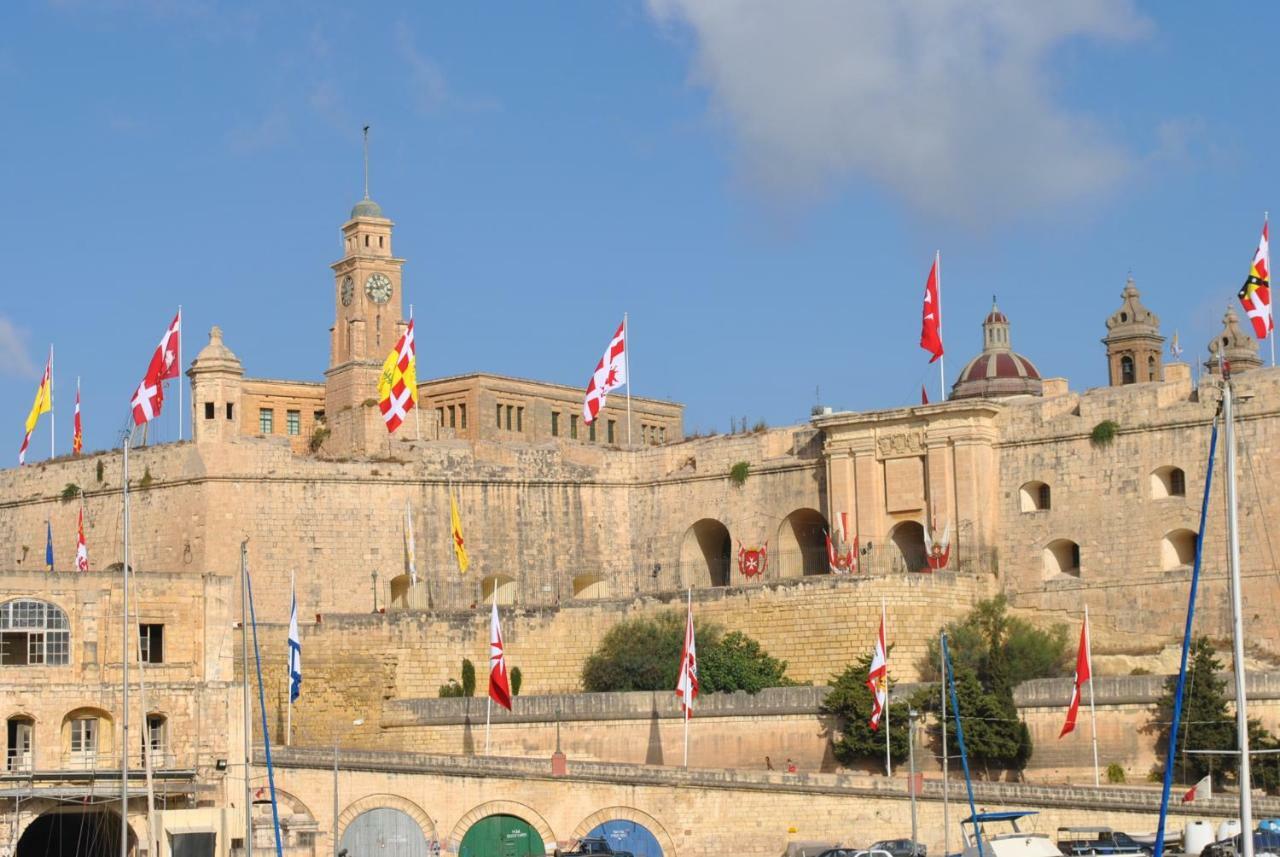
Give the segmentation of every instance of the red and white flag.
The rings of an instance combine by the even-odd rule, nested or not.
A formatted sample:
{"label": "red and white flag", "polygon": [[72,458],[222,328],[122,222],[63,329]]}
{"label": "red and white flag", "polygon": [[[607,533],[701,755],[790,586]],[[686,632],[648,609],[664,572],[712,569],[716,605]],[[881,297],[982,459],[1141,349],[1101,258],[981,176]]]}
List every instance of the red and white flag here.
{"label": "red and white flag", "polygon": [[163,399],[163,381],[179,377],[180,370],[178,355],[180,338],[181,314],[180,310],[165,332],[151,359],[144,377],[134,394],[131,403],[135,425],[142,425],[160,416]]}
{"label": "red and white flag", "polygon": [[584,423],[591,424],[605,405],[608,393],[626,384],[628,364],[625,345],[626,329],[625,319],[613,336],[594,372],[587,386],[583,408]]}
{"label": "red and white flag", "polygon": [[77,531],[77,545],[75,557],[75,565],[78,571],[88,571],[89,567],[87,549],[84,532],[84,520],[83,507],[78,512]]}
{"label": "red and white flag", "polygon": [[869,724],[872,730],[878,730],[879,722],[887,704],[888,687],[887,672],[887,649],[885,641],[885,627],[883,614],[869,671],[866,685],[872,693],[872,710]]}
{"label": "red and white flag", "polygon": [[503,640],[500,626],[498,608],[494,600],[491,612],[490,655],[489,698],[508,710],[512,710],[512,699],[506,664]]}
{"label": "red and white flag", "polygon": [[1269,232],[1268,223],[1264,220],[1261,238],[1248,276],[1238,293],[1238,297],[1246,314],[1250,319],[1256,336],[1260,339],[1264,339],[1275,329],[1270,296],[1269,267]]}
{"label": "red and white flag", "polygon": [[78,456],[82,453],[83,441],[80,400],[80,381],[77,377],[76,395],[73,420],[73,454]]}
{"label": "red and white flag", "polygon": [[1182,796],[1182,803],[1187,803],[1210,798],[1212,797],[1212,792],[1211,775],[1206,775]]}
{"label": "red and white flag", "polygon": [[680,704],[685,720],[691,717],[695,701],[699,691],[698,670],[695,633],[692,614],[691,593],[688,606],[685,636],[681,658],[681,664],[675,694],[680,697]]}
{"label": "red and white flag", "polygon": [[940,306],[938,277],[939,259],[936,255],[927,280],[923,302],[920,346],[931,353],[930,363],[934,362],[944,355],[941,333]]}
{"label": "red and white flag", "polygon": [[1087,617],[1082,627],[1078,652],[1073,691],[1065,723],[1060,734],[1060,738],[1074,730],[1076,723],[1081,697],[1081,689],[1083,685],[1091,680],[1090,648]]}

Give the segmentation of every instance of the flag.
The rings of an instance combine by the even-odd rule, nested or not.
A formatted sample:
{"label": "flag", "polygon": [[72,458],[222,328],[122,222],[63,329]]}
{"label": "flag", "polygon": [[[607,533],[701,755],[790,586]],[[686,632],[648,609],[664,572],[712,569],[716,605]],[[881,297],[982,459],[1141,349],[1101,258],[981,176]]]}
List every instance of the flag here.
{"label": "flag", "polygon": [[406,549],[406,559],[408,570],[411,580],[411,585],[416,586],[417,579],[415,541],[410,506],[406,500],[405,515]]}
{"label": "flag", "polygon": [[379,407],[389,433],[394,432],[407,417],[407,413],[416,406],[418,399],[418,386],[416,380],[416,353],[414,335],[414,323],[411,317],[404,332],[384,362],[378,385]]}
{"label": "flag", "polygon": [[1175,329],[1171,342],[1170,349],[1171,356],[1176,360],[1180,360],[1183,353],[1183,349],[1179,341],[1179,332]]}
{"label": "flag", "polygon": [[492,700],[508,710],[512,710],[512,700],[505,658],[503,640],[500,627],[499,615],[495,597],[491,610],[489,696]]}
{"label": "flag", "polygon": [[929,402],[926,389],[924,383],[921,386],[921,405],[928,405]]}
{"label": "flag", "polygon": [[935,541],[929,529],[925,530],[924,537],[927,565],[930,570],[936,571],[946,568],[949,562],[950,551],[951,525],[949,520],[941,538]]}
{"label": "flag", "polygon": [[52,411],[52,383],[51,379],[52,367],[52,348],[51,346],[49,358],[32,406],[25,423],[25,435],[19,451],[19,466],[25,463],[25,454],[29,446],[31,436],[41,414],[48,413]]}
{"label": "flag", "polygon": [[1255,334],[1260,339],[1265,339],[1274,328],[1274,323],[1270,299],[1268,222],[1264,221],[1260,242],[1256,250],[1249,274],[1238,293],[1238,297],[1246,314],[1251,320]]}
{"label": "flag", "polygon": [[944,355],[941,333],[938,282],[938,272],[939,260],[937,256],[928,276],[924,296],[922,314],[922,328],[920,346],[931,353],[930,363],[934,362]]}
{"label": "flag", "polygon": [[80,404],[80,385],[79,378],[77,378],[76,395],[73,422],[73,454],[77,456],[81,454],[83,446],[83,439]]}
{"label": "flag", "polygon": [[178,359],[181,323],[181,310],[177,314],[165,332],[151,359],[143,379],[134,394],[131,403],[135,425],[142,425],[160,416],[163,399],[163,381],[178,377],[180,369]]}
{"label": "flag", "polygon": [[301,647],[298,625],[298,616],[296,594],[296,589],[292,594],[288,641],[288,657],[289,699],[291,703],[297,700],[300,695],[300,687],[302,682]]}
{"label": "flag", "polygon": [[675,692],[680,698],[680,705],[686,720],[691,716],[699,689],[695,631],[692,613],[690,592],[685,635],[678,680]]}
{"label": "flag", "polygon": [[54,565],[53,542],[51,528],[51,521],[47,520],[47,535],[45,557],[45,562],[48,571],[53,571]]}
{"label": "flag", "polygon": [[1206,775],[1200,780],[1189,790],[1182,796],[1182,803],[1193,802],[1197,800],[1207,799],[1212,797],[1212,792],[1211,775]]}
{"label": "flag", "polygon": [[597,365],[587,387],[583,407],[584,424],[591,424],[606,403],[607,393],[627,383],[627,360],[625,346],[626,324],[624,320],[613,336],[601,359]]}
{"label": "flag", "polygon": [[885,643],[885,636],[884,617],[882,616],[872,660],[870,666],[866,685],[872,693],[872,710],[868,726],[873,730],[878,730],[879,721],[886,707],[888,691],[887,666],[887,651]]}
{"label": "flag", "polygon": [[1082,627],[1078,652],[1073,691],[1065,723],[1059,736],[1060,738],[1074,730],[1081,698],[1081,689],[1084,684],[1091,680],[1091,668],[1089,653],[1088,624],[1086,620]]}
{"label": "flag", "polygon": [[462,531],[456,499],[451,491],[450,496],[451,526],[451,534],[455,553],[460,573],[466,573],[469,567],[469,559]]}
{"label": "flag", "polygon": [[88,561],[87,546],[84,533],[84,522],[83,507],[78,511],[77,532],[77,545],[75,557],[75,565],[77,570],[82,571],[89,571],[89,566]]}

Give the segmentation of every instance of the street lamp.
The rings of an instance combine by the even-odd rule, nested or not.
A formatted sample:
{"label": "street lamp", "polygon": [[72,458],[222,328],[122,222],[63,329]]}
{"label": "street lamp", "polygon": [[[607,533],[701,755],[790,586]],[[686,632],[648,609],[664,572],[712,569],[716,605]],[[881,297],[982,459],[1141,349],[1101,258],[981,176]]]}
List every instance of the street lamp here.
{"label": "street lamp", "polygon": [[913,708],[908,711],[909,723],[908,737],[909,743],[909,766],[910,774],[909,785],[911,804],[912,850],[912,857],[916,857],[917,851],[917,788],[916,774],[914,760],[914,751],[916,720],[919,712]]}
{"label": "street lamp", "polygon": [[[332,832],[334,857],[338,857],[339,853],[338,828],[339,801],[338,782],[339,758],[339,742],[344,733],[340,732],[335,734],[334,743],[333,766],[333,811]],[[352,727],[357,727],[364,724],[364,718],[358,718],[350,722]]]}

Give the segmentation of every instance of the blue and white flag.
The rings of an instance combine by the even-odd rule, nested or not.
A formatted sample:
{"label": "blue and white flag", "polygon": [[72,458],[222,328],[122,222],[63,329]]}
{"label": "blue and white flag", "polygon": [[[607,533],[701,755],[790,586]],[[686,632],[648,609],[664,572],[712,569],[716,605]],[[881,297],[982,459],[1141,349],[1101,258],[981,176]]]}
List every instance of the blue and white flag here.
{"label": "blue and white flag", "polygon": [[47,533],[45,559],[46,566],[48,571],[52,572],[54,568],[53,544],[51,528],[51,521],[47,519]]}
{"label": "blue and white flag", "polygon": [[302,679],[301,668],[301,648],[298,621],[296,592],[293,592],[289,630],[288,645],[288,655],[289,659],[288,668],[290,685],[289,698],[291,703],[299,698]]}

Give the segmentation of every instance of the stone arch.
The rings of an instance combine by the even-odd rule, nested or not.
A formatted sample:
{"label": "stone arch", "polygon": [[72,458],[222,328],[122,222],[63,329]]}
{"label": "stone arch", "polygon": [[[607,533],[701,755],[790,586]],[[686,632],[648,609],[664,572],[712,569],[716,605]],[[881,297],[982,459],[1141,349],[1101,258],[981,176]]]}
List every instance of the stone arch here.
{"label": "stone arch", "polygon": [[627,820],[642,825],[654,835],[663,851],[663,857],[676,857],[674,840],[659,821],[651,815],[635,808],[623,806],[614,806],[596,811],[583,820],[574,828],[572,839],[576,841],[585,836],[596,827],[603,823],[614,820]]}
{"label": "stone arch", "polygon": [[1019,490],[1020,512],[1027,512],[1042,511],[1051,509],[1051,490],[1049,485],[1041,481],[1034,480],[1023,484]]}
{"label": "stone arch", "polygon": [[[13,853],[16,857],[26,857],[47,854],[46,847],[50,838],[47,828],[63,823],[82,825],[86,817],[99,816],[91,822],[99,826],[97,840],[102,847],[96,852],[87,852],[91,857],[95,857],[99,854],[111,857],[119,854],[120,815],[115,807],[100,804],[88,806],[67,805],[63,806],[53,805],[39,812],[22,813],[26,818],[25,824],[20,822],[16,837]],[[134,827],[134,821],[129,821],[125,828],[130,853],[136,853],[136,847],[140,840],[138,832]],[[81,818],[77,821],[70,820],[77,816]],[[29,833],[31,838],[24,843]]]}
{"label": "stone arch", "polygon": [[1043,551],[1044,577],[1047,580],[1063,575],[1080,578],[1080,546],[1075,542],[1068,539],[1057,539],[1047,544]]}
{"label": "stone arch", "polygon": [[902,521],[893,527],[889,532],[890,539],[898,549],[899,555],[899,561],[906,572],[913,572],[920,571],[928,568],[927,556],[924,542],[924,532],[923,525],[916,521]]}
{"label": "stone arch", "polygon": [[730,562],[732,554],[732,542],[728,528],[719,520],[712,518],[704,518],[697,521],[687,529],[681,541],[680,558],[682,586],[699,588],[730,585]]}
{"label": "stone arch", "polygon": [[574,598],[581,599],[594,599],[607,598],[609,594],[608,579],[598,573],[587,573],[573,577],[572,584]]}
{"label": "stone arch", "polygon": [[830,571],[826,553],[826,535],[829,530],[827,521],[821,513],[811,508],[801,508],[793,511],[784,518],[779,526],[775,541],[776,549],[770,548],[770,563],[776,562],[780,577],[797,577],[826,574]]}
{"label": "stone arch", "polygon": [[515,604],[517,586],[514,578],[508,575],[494,574],[482,578],[482,601],[487,603],[494,597],[495,589],[498,606],[511,606]]}
{"label": "stone arch", "polygon": [[400,574],[390,579],[390,591],[389,606],[393,609],[406,609],[410,608],[409,595],[412,585],[412,580],[409,574]]}
{"label": "stone arch", "polygon": [[34,744],[36,721],[34,716],[24,711],[9,714],[5,721],[5,757],[4,770],[8,772],[29,771],[34,767],[35,748]]}
{"label": "stone arch", "polygon": [[[78,707],[69,711],[63,716],[60,726],[60,751],[65,758],[71,759],[73,765],[86,765],[90,767],[96,767],[99,758],[112,756],[117,748],[115,741],[115,724],[113,716],[105,710],[92,705]],[[73,752],[73,721],[83,719],[97,719],[96,747],[90,752],[82,747],[79,753]]]}
{"label": "stone arch", "polygon": [[1194,564],[1195,557],[1197,536],[1196,532],[1185,528],[1170,531],[1164,535],[1161,545],[1161,564],[1162,570],[1171,570],[1181,567],[1188,567]]}
{"label": "stone arch", "polygon": [[464,837],[469,829],[479,820],[492,815],[511,815],[523,819],[542,837],[545,851],[550,852],[557,847],[557,840],[549,825],[542,815],[526,804],[508,800],[493,800],[480,805],[463,815],[454,826],[446,846],[450,852],[457,853]]}
{"label": "stone arch", "polygon": [[1156,469],[1151,473],[1150,480],[1151,494],[1153,499],[1159,499],[1182,496],[1186,496],[1186,487],[1185,472],[1180,468],[1169,464]]}
{"label": "stone arch", "polygon": [[425,811],[415,803],[403,797],[387,793],[378,793],[359,798],[351,803],[338,815],[337,832],[339,842],[349,826],[358,816],[370,810],[383,808],[399,810],[414,820],[423,832],[432,840],[439,840],[435,824]]}

